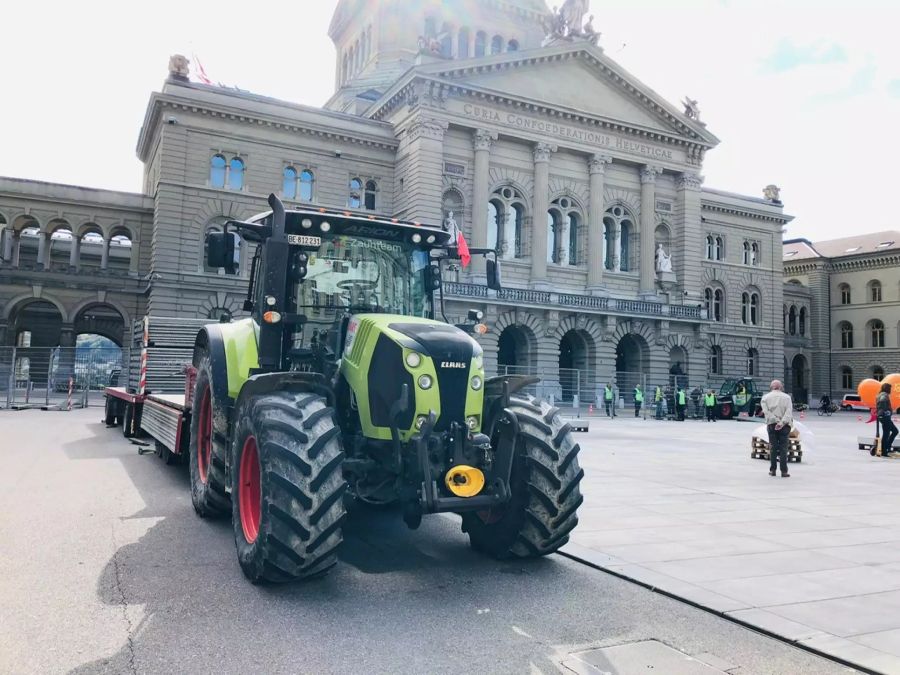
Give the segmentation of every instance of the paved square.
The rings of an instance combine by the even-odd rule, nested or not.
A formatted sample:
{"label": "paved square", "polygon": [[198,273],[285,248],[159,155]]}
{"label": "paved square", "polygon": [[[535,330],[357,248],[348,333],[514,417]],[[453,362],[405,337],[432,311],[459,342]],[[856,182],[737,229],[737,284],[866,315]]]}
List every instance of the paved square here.
{"label": "paved square", "polygon": [[881,672],[900,673],[900,460],[874,458],[857,447],[857,437],[875,432],[873,426],[857,420],[857,413],[821,418],[813,414],[803,421],[815,434],[814,442],[805,446],[802,464],[790,464],[791,478],[769,477],[768,462],[750,458],[750,439],[758,424],[746,422],[667,421],[593,418],[590,433],[579,434],[585,503],[566,553],[787,638]]}

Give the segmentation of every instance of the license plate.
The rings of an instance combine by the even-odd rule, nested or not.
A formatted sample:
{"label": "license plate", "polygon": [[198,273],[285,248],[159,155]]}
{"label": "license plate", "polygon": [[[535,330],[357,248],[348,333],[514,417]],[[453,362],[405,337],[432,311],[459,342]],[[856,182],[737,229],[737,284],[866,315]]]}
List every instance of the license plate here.
{"label": "license plate", "polygon": [[317,248],[321,247],[321,238],[317,236],[299,235],[288,234],[288,244],[293,245]]}

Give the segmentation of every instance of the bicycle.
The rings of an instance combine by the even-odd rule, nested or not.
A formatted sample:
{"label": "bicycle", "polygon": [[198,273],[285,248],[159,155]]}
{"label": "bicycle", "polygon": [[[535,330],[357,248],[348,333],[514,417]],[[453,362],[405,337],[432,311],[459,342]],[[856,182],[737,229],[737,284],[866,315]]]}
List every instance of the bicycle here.
{"label": "bicycle", "polygon": [[820,406],[817,411],[819,416],[831,416],[838,411],[838,405],[832,403],[827,406]]}

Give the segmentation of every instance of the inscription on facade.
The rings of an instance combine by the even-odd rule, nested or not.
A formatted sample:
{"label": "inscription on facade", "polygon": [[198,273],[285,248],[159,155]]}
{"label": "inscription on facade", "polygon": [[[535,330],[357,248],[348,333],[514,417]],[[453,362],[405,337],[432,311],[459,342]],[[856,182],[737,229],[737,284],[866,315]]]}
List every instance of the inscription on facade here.
{"label": "inscription on facade", "polygon": [[462,177],[464,177],[466,173],[466,167],[461,164],[449,162],[444,162],[444,173],[447,175]]}
{"label": "inscription on facade", "polygon": [[598,148],[607,149],[658,159],[675,161],[671,150],[579,128],[559,123],[526,116],[511,112],[503,112],[466,102],[463,107],[463,114],[479,120],[489,121],[527,131],[536,132],[559,139],[587,144]]}

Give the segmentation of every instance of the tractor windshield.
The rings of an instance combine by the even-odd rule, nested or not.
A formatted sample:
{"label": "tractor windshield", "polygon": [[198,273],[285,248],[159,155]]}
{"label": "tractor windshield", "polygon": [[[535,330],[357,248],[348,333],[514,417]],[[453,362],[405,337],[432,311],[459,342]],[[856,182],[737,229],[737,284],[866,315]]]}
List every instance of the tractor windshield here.
{"label": "tractor windshield", "polygon": [[323,241],[318,251],[308,253],[307,274],[304,280],[296,283],[293,293],[297,309],[315,323],[334,319],[339,315],[355,313],[386,313],[429,318],[432,314],[431,294],[426,291],[423,270],[429,263],[429,253],[410,243],[367,239],[344,235],[335,235]]}

